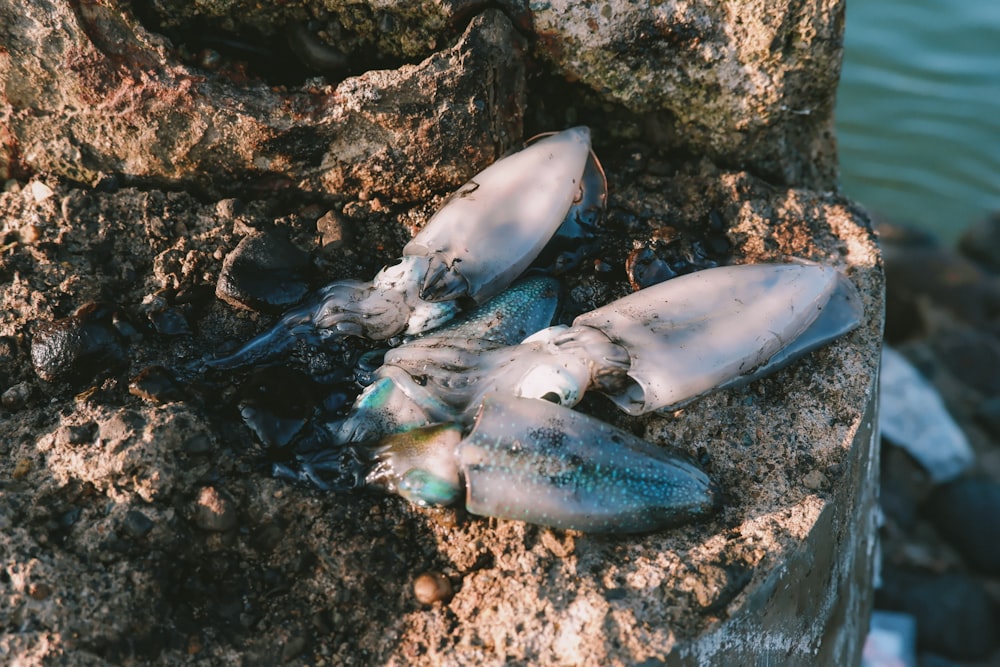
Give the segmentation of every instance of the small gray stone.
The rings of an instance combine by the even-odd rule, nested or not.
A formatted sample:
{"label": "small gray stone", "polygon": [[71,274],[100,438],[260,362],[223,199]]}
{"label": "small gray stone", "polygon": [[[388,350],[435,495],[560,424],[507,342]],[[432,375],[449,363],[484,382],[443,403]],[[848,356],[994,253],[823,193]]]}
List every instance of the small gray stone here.
{"label": "small gray stone", "polygon": [[128,535],[135,538],[141,538],[148,534],[156,524],[139,510],[130,510],[125,516],[122,525],[122,530]]}
{"label": "small gray stone", "polygon": [[27,382],[21,382],[7,389],[0,397],[0,402],[5,407],[9,409],[15,409],[24,405],[30,397],[32,392],[32,386]]}

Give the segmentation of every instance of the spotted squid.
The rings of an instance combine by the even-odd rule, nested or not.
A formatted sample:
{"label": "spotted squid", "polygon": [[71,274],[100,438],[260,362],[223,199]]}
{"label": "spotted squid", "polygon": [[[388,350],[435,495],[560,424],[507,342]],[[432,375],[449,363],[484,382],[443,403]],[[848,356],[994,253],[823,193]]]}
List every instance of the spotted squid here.
{"label": "spotted squid", "polygon": [[586,223],[603,209],[607,194],[604,174],[591,149],[589,129],[577,127],[543,137],[523,149],[496,161],[455,192],[403,249],[401,259],[379,271],[371,281],[337,280],[320,289],[309,300],[285,313],[273,327],[254,338],[231,355],[205,362],[209,368],[230,369],[257,363],[279,356],[301,338],[321,342],[346,334],[380,341],[399,335],[412,335],[440,326],[454,317],[465,300],[479,305],[499,293],[525,271],[563,224]]}
{"label": "spotted squid", "polygon": [[486,394],[470,427],[452,423],[423,427],[387,437],[366,453],[374,462],[364,481],[369,485],[398,494],[420,506],[450,505],[464,498],[464,505],[471,514],[523,521],[546,526],[592,532],[636,533],[657,530],[708,516],[717,506],[718,493],[707,474],[691,461],[587,415],[550,402],[501,394]]}

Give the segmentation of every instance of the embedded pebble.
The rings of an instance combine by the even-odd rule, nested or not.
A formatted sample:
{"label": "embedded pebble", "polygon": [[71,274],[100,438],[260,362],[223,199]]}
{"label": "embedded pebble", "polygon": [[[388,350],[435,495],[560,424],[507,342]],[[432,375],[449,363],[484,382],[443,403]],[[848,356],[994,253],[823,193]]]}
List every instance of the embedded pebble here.
{"label": "embedded pebble", "polygon": [[0,398],[0,402],[5,408],[14,409],[21,407],[27,402],[31,395],[32,389],[30,383],[26,382],[16,384],[4,391]]}
{"label": "embedded pebble", "polygon": [[287,662],[292,660],[299,656],[305,649],[306,645],[306,641],[303,637],[291,636],[286,642],[282,648],[281,655],[281,662]]}
{"label": "embedded pebble", "polygon": [[40,203],[51,197],[55,194],[52,188],[45,184],[39,181],[32,181],[29,186],[31,195],[36,203]]}
{"label": "embedded pebble", "polygon": [[453,588],[451,583],[447,576],[439,572],[428,572],[418,576],[413,582],[414,595],[418,602],[425,605],[431,605],[437,602],[447,602],[453,597]]}
{"label": "embedded pebble", "polygon": [[168,307],[161,310],[155,310],[148,313],[147,316],[157,333],[166,336],[171,336],[190,335],[192,332],[189,324],[184,314],[180,309],[173,307]]}
{"label": "embedded pebble", "polygon": [[32,245],[38,242],[41,237],[41,229],[36,225],[30,224],[20,229],[19,233],[20,241],[27,245]]}
{"label": "embedded pebble", "polygon": [[1000,484],[991,479],[975,477],[959,479],[935,489],[923,507],[923,511],[946,540],[956,548],[968,564],[974,569],[985,574],[1000,575]]}
{"label": "embedded pebble", "polygon": [[59,427],[55,434],[55,444],[59,446],[76,445],[80,445],[90,443],[95,440],[98,430],[98,425],[94,422],[88,422],[83,424],[65,424]]}
{"label": "embedded pebble", "polygon": [[39,322],[31,344],[31,359],[36,372],[43,380],[56,381],[85,382],[102,373],[115,370],[123,366],[126,361],[126,351],[112,322],[111,312],[107,307],[92,303],[82,307],[72,316],[58,320]]}
{"label": "embedded pebble", "polygon": [[32,583],[27,590],[30,597],[36,600],[43,600],[47,598],[51,595],[52,591],[51,587],[47,584],[43,583]]}
{"label": "embedded pebble", "polygon": [[321,246],[324,251],[336,250],[342,246],[344,241],[344,233],[343,222],[340,216],[334,211],[330,210],[316,221],[317,231],[321,237]]}
{"label": "embedded pebble", "polygon": [[966,575],[957,573],[933,574],[888,567],[883,573],[883,585],[876,593],[876,608],[908,613],[916,618],[918,648],[958,660],[978,660],[988,657],[996,642],[996,626],[1000,621],[989,596],[980,583]]}
{"label": "embedded pebble", "polygon": [[32,469],[32,460],[25,458],[17,460],[11,473],[11,477],[15,480],[20,480],[27,476]]}
{"label": "embedded pebble", "polygon": [[308,276],[311,265],[309,255],[278,234],[253,231],[243,238],[233,251],[226,256],[216,287],[216,296],[234,306],[275,314],[279,314],[302,299],[310,290]]}
{"label": "embedded pebble", "polygon": [[629,255],[626,261],[626,271],[633,290],[639,290],[665,281],[678,275],[665,260],[658,257],[653,250],[647,247],[643,247],[635,250]]}
{"label": "embedded pebble", "polygon": [[238,520],[238,514],[233,499],[226,493],[211,486],[207,486],[202,489],[199,495],[195,515],[195,523],[201,529],[214,532],[223,532],[235,527]]}
{"label": "embedded pebble", "polygon": [[814,469],[804,475],[802,482],[805,487],[811,490],[820,490],[828,486],[828,481],[825,475],[821,471]]}
{"label": "embedded pebble", "polygon": [[135,538],[141,538],[148,534],[153,528],[155,523],[143,513],[138,510],[131,510],[126,513],[122,523],[122,530],[128,535]]}
{"label": "embedded pebble", "polygon": [[180,400],[184,397],[183,389],[172,372],[163,366],[152,366],[143,370],[130,381],[128,389],[131,394],[153,403],[165,403]]}
{"label": "embedded pebble", "polygon": [[242,213],[245,207],[241,200],[234,198],[219,200],[215,207],[215,214],[220,220],[227,221],[231,220]]}

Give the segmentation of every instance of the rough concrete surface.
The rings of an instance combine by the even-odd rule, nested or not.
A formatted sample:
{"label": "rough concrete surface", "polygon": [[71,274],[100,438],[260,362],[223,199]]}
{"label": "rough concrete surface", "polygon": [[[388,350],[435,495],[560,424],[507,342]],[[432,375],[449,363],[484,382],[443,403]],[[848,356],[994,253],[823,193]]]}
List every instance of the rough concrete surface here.
{"label": "rough concrete surface", "polygon": [[[230,51],[219,69],[201,68],[117,1],[65,4],[52,0],[22,8],[0,3],[0,165],[7,180],[0,202],[0,660],[25,665],[186,664],[695,664],[706,661],[845,665],[858,658],[870,607],[875,463],[870,433],[883,306],[880,260],[865,212],[828,189],[837,164],[832,148],[811,153],[802,147],[830,143],[824,118],[800,127],[806,140],[775,145],[737,142],[727,157],[664,115],[629,107],[626,88],[568,83],[522,9],[456,11],[429,52],[400,47],[391,56],[420,62],[298,84],[268,83]],[[334,277],[368,278],[393,258],[455,185],[516,142],[523,127],[554,130],[575,122],[590,124],[611,188],[595,257],[564,275],[563,320],[621,295],[654,275],[724,263],[809,259],[839,266],[862,290],[867,320],[859,330],[767,379],[705,399],[675,414],[630,420],[597,398],[581,409],[699,459],[726,493],[724,508],[709,522],[645,536],[599,537],[471,516],[461,509],[418,510],[399,499],[370,494],[331,495],[271,477],[269,452],[240,415],[249,400],[293,424],[330,397],[312,378],[337,367],[337,354],[297,353],[279,369],[199,375],[190,371],[200,358],[230,349],[267,325],[274,317],[234,307],[214,296],[227,260],[246,236],[280,237],[309,255],[310,266],[300,274],[316,288]],[[810,3],[794,15],[835,21],[841,8]],[[819,110],[831,101],[834,77],[821,91],[799,90]],[[766,120],[768,131],[799,133],[778,113]],[[767,166],[774,151],[796,167],[787,172]],[[54,46],[47,56],[24,50],[35,39]],[[549,7],[531,5],[536,29]],[[345,23],[335,6],[323,20]],[[704,35],[737,33],[718,25]]]}

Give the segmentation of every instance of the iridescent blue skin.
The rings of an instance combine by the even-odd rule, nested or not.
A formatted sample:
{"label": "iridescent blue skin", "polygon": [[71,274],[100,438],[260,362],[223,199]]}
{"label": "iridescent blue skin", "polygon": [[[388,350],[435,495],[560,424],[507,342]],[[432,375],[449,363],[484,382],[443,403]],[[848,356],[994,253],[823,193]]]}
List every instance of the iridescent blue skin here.
{"label": "iridescent blue skin", "polygon": [[[389,351],[373,382],[356,400],[347,418],[337,427],[331,440],[338,444],[370,440],[428,424],[456,421],[468,410],[471,397],[477,395],[477,383],[488,381],[489,375],[476,372],[479,367],[490,369],[489,354],[520,343],[523,339],[550,324],[557,308],[559,286],[555,279],[534,275],[517,282],[504,292],[470,312],[461,319]],[[415,358],[418,363],[408,365],[400,362]]]}
{"label": "iridescent blue skin", "polygon": [[367,482],[398,494],[421,506],[456,503],[465,489],[465,508],[473,514],[523,521],[539,525],[597,533],[635,533],[653,531],[708,517],[716,509],[718,494],[706,473],[688,460],[588,416],[547,401],[494,394],[485,397],[475,421],[463,439],[459,425],[435,426],[392,436],[373,449],[377,462]]}
{"label": "iridescent blue skin", "polygon": [[[598,385],[624,410],[635,415],[688,402],[711,391],[760,378],[857,327],[862,313],[859,295],[847,279],[830,267],[802,263],[714,268],[635,293],[577,318],[572,327],[549,327],[514,347],[476,349],[468,341],[457,347],[429,338],[426,351],[401,348],[395,358],[387,355],[383,372],[413,404],[434,405],[438,421],[455,421],[444,431],[413,430],[384,439],[373,450],[376,463],[366,483],[394,492],[419,505],[451,504],[465,488],[467,510],[477,514],[590,532],[644,532],[707,516],[715,506],[716,494],[707,475],[692,463],[603,423],[569,409],[589,386]],[[405,391],[410,374],[419,369],[423,381]]]}

